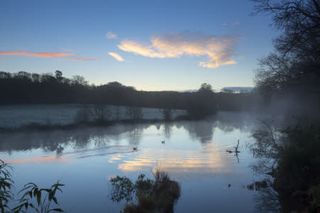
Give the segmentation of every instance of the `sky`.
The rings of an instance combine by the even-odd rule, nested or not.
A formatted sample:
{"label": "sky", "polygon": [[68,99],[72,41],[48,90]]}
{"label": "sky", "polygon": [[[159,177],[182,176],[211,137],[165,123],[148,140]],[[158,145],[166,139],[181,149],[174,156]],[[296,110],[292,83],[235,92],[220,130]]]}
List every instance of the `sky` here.
{"label": "sky", "polygon": [[109,82],[116,81],[129,86],[133,86],[139,90],[190,90],[199,88],[202,83],[209,83],[217,90],[224,87],[243,86],[254,86],[254,78],[259,59],[268,55],[273,50],[272,41],[277,34],[269,17],[261,15],[252,15],[254,5],[250,0],[110,0],[0,0],[0,70],[10,72],[23,71],[41,73],[52,73],[56,70],[61,70],[64,76],[69,77],[76,75],[82,75],[91,83],[99,85]]}

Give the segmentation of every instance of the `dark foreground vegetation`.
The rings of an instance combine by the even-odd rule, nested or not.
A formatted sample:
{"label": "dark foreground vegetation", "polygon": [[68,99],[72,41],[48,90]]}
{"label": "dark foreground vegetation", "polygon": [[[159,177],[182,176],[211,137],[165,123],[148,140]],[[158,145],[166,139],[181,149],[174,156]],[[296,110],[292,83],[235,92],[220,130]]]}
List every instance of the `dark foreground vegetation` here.
{"label": "dark foreground vegetation", "polygon": [[134,183],[128,177],[122,177],[118,176],[111,179],[110,182],[112,186],[111,199],[116,202],[125,201],[127,202],[123,210],[124,213],[149,213],[153,212],[172,213],[174,212],[174,206],[175,202],[179,199],[180,195],[180,187],[178,182],[171,180],[167,174],[160,171],[156,171],[154,175],[154,180],[145,177],[142,173]]}
{"label": "dark foreground vegetation", "polygon": [[[264,173],[273,176],[272,185],[276,192],[275,196],[280,202],[282,212],[320,212],[320,122],[319,118],[320,100],[320,0],[284,0],[280,1],[270,0],[255,0],[257,12],[272,14],[275,26],[281,30],[281,34],[274,42],[275,51],[261,61],[261,65],[257,75],[257,90],[264,98],[265,105],[275,105],[279,103],[283,104],[278,113],[289,118],[295,117],[295,122],[278,127],[266,124],[263,129],[256,131],[253,135],[257,141],[253,148],[255,155],[262,160],[256,168]],[[264,199],[267,203],[273,199],[269,197]],[[301,106],[301,111],[295,106]]]}
{"label": "dark foreground vegetation", "polygon": [[11,168],[4,162],[0,159],[0,208],[1,212],[12,212],[16,213],[25,212],[30,212],[30,211],[39,213],[60,212],[64,212],[59,206],[57,197],[57,193],[62,191],[61,187],[65,186],[58,182],[54,184],[49,188],[39,188],[36,184],[32,183],[27,183],[19,192],[20,197],[16,200],[11,190],[14,186],[14,182],[11,175]]}
{"label": "dark foreground vegetation", "polygon": [[278,160],[278,167],[275,173],[275,180],[274,185],[278,192],[280,201],[283,205],[283,209],[286,211],[291,211],[294,209],[301,211],[316,212],[320,212],[320,155],[318,151],[320,148],[320,126],[296,126],[285,130],[286,136],[283,140],[283,148],[279,149],[279,155],[281,156]]}
{"label": "dark foreground vegetation", "polygon": [[[165,173],[157,170],[154,174],[154,179],[146,178],[145,174],[140,174],[135,182],[132,182],[129,178],[117,176],[110,179],[111,187],[111,200],[117,202],[126,201],[126,204],[121,212],[128,213],[148,213],[152,212],[173,213],[174,211],[174,206],[180,196],[181,189],[179,183],[173,180]],[[27,183],[18,193],[19,197],[17,200],[12,190],[14,187],[14,182],[11,175],[12,168],[0,159],[0,212],[13,212],[17,213],[24,212],[36,212],[40,213],[59,212],[64,212],[61,207],[60,209],[57,194],[58,192],[62,193],[62,187],[65,185],[58,182],[47,188],[41,188],[34,183]]]}
{"label": "dark foreground vegetation", "polygon": [[320,208],[320,156],[319,152],[320,146],[320,127],[313,124],[298,124],[281,130],[272,128],[271,126],[265,126],[255,131],[253,135],[257,142],[252,147],[253,152],[260,161],[254,168],[259,172],[273,177],[272,187],[276,190],[277,194],[263,198],[265,200],[273,200],[277,199],[280,203],[282,212],[290,212],[294,211],[303,212],[319,212]]}

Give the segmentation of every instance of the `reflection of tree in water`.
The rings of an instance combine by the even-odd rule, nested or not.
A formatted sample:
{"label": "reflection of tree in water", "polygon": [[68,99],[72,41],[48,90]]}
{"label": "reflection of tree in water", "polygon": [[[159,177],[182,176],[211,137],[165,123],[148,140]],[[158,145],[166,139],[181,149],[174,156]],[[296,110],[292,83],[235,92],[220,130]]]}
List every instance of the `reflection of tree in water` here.
{"label": "reflection of tree in water", "polygon": [[259,190],[254,199],[256,203],[256,206],[257,212],[280,212],[280,206],[278,193],[270,186],[268,187],[259,189]]}
{"label": "reflection of tree in water", "polygon": [[145,175],[141,174],[138,178],[134,183],[127,177],[120,177],[118,176],[110,180],[112,187],[111,195],[111,199],[116,202],[125,201],[127,202],[122,212],[129,213],[146,213],[153,212],[170,213],[174,212],[174,205],[180,196],[180,187],[178,182],[171,180],[167,174],[163,172],[157,171],[154,175],[154,179],[145,178]]}
{"label": "reflection of tree in water", "polygon": [[264,122],[262,122],[260,126],[256,129],[254,131],[252,135],[253,137],[256,141],[256,143],[252,144],[250,148],[255,158],[259,159],[258,160],[257,164],[253,166],[253,168],[256,172],[261,173],[267,173],[274,170],[276,165],[276,159],[278,159],[278,152],[281,146],[279,143],[281,136],[282,135],[278,132],[276,130],[271,124]]}
{"label": "reflection of tree in water", "polygon": [[250,148],[253,154],[257,161],[252,167],[253,171],[262,176],[265,179],[262,181],[258,181],[255,183],[249,185],[252,185],[258,183],[268,182],[265,187],[259,187],[254,190],[259,192],[255,195],[255,199],[257,211],[262,212],[280,212],[279,194],[273,189],[272,184],[272,174],[275,169],[276,165],[276,161],[278,150],[280,146],[278,143],[281,136],[273,127],[272,125],[266,122],[263,122],[254,130],[252,135],[256,142],[251,145]]}
{"label": "reflection of tree in water", "polygon": [[253,132],[253,137],[257,140],[251,147],[254,154],[259,160],[254,169],[264,175],[273,184],[270,184],[275,191],[269,190],[268,194],[263,190],[259,191],[260,202],[257,203],[268,205],[267,206],[277,208],[284,212],[318,212],[320,208],[320,163],[319,158],[320,138],[320,127],[314,124],[301,123],[290,127],[290,125],[283,129],[274,128],[273,124],[264,123],[262,127]]}
{"label": "reflection of tree in water", "polygon": [[161,123],[156,123],[155,125],[157,130],[160,130],[161,126]]}
{"label": "reflection of tree in water", "polygon": [[41,148],[46,151],[55,151],[59,145],[60,144],[66,141],[70,141],[70,135],[68,136],[63,136],[57,131],[49,131],[44,133],[32,132],[10,133],[4,133],[0,134],[0,151],[9,151],[7,152],[14,150],[25,150]]}
{"label": "reflection of tree in water", "polygon": [[117,125],[110,127],[81,128],[77,129],[67,130],[55,130],[38,132],[36,131],[30,131],[9,133],[0,133],[0,151],[4,151],[9,152],[13,150],[17,151],[21,150],[25,150],[36,149],[40,148],[46,151],[56,151],[67,145],[71,145],[77,149],[86,148],[91,141],[94,140],[95,145],[99,146],[108,144],[111,140],[115,141],[119,140],[120,135],[127,133],[131,133],[131,141],[134,143],[139,143],[141,135],[143,129],[148,127],[151,125],[147,124],[145,125]]}
{"label": "reflection of tree in water", "polygon": [[253,119],[252,121],[252,115],[251,115],[247,113],[241,113],[223,112],[219,112],[214,118],[215,126],[224,131],[225,132],[230,132],[236,129],[243,130],[243,129],[247,129],[254,121]]}
{"label": "reflection of tree in water", "polygon": [[164,125],[164,135],[166,139],[170,139],[172,131],[172,124],[170,123],[165,122]]}
{"label": "reflection of tree in water", "polygon": [[134,127],[128,134],[128,140],[130,145],[135,145],[135,146],[139,144],[141,139],[143,129],[141,125],[133,125]]}
{"label": "reflection of tree in water", "polygon": [[206,143],[212,141],[214,128],[214,123],[211,121],[207,121],[203,120],[201,121],[183,122],[182,125],[189,133],[191,138],[198,140],[200,140],[201,143]]}
{"label": "reflection of tree in water", "polygon": [[172,127],[174,126],[178,128],[182,127],[189,132],[191,138],[198,140],[202,143],[204,143],[212,140],[213,136],[214,127],[218,125],[220,128],[223,124],[226,127],[240,128],[242,124],[234,121],[239,117],[233,116],[232,112],[226,115],[224,114],[216,117],[217,120],[197,121],[185,121],[161,123],[161,122],[153,124],[138,124],[116,125],[105,127],[92,127],[64,130],[36,131],[26,131],[10,133],[0,133],[0,151],[5,151],[9,152],[13,150],[23,150],[36,149],[40,148],[46,151],[55,151],[60,148],[71,144],[76,149],[82,149],[87,147],[89,143],[93,141],[96,146],[102,146],[108,144],[111,140],[116,142],[120,140],[122,136],[129,136],[129,143],[135,145],[139,144],[142,135],[142,131],[152,125],[156,125],[157,129],[161,129],[161,126],[164,125],[164,135],[168,140],[172,134]]}
{"label": "reflection of tree in water", "polygon": [[250,114],[243,113],[222,112],[207,120],[191,121],[181,122],[177,125],[182,125],[189,133],[191,137],[198,140],[202,143],[208,142],[212,140],[214,132],[214,128],[218,128],[226,132],[230,132],[236,129],[246,130],[251,124],[255,123]]}
{"label": "reflection of tree in water", "polygon": [[71,137],[71,141],[75,142],[74,143],[74,147],[77,148],[85,148],[87,145],[91,137],[91,135],[89,134],[85,134],[84,132],[82,133],[75,134]]}

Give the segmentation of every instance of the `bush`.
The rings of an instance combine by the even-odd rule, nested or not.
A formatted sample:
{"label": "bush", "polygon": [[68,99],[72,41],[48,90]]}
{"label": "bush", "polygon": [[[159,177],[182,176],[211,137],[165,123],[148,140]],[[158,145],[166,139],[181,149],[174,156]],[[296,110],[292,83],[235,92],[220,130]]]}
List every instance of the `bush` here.
{"label": "bush", "polygon": [[125,177],[120,177],[118,176],[110,180],[112,186],[111,199],[118,202],[122,200],[126,200],[127,202],[126,206],[124,207],[123,212],[128,213],[133,213],[140,212],[138,213],[151,212],[173,212],[174,203],[177,201],[180,196],[180,188],[179,184],[175,181],[171,180],[167,174],[163,172],[157,171],[154,175],[154,180],[146,178],[143,174],[139,175],[138,179],[133,183],[129,178]]}

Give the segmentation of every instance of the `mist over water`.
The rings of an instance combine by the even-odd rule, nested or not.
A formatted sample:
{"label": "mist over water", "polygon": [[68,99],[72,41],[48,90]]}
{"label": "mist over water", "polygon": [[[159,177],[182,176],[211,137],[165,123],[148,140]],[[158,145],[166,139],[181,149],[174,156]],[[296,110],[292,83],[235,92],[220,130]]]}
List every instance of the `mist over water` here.
{"label": "mist over water", "polygon": [[[251,136],[251,132],[257,124],[258,120],[253,115],[246,113],[234,113],[222,112],[209,119],[197,121],[180,121],[167,123],[119,125],[108,127],[90,127],[71,130],[38,131],[18,132],[14,134],[6,133],[1,133],[0,157],[14,167],[13,175],[17,188],[30,181],[36,182],[41,185],[48,185],[56,180],[62,180],[66,186],[63,192],[59,197],[66,212],[92,211],[101,212],[108,210],[112,212],[120,211],[125,203],[115,203],[110,200],[110,184],[108,180],[116,175],[125,176],[135,179],[139,174],[143,173],[150,177],[155,168],[165,172],[181,185],[181,195],[175,206],[175,212],[197,211],[204,212],[220,211],[227,212],[233,212],[240,208],[247,212],[255,212],[256,204],[254,200],[256,193],[248,190],[245,186],[260,177],[252,171],[251,166],[255,161],[248,147],[254,140]],[[236,156],[225,151],[235,146],[239,139],[241,153]]]}
{"label": "mist over water", "polygon": [[320,0],[266,0],[236,1],[232,0],[142,1],[61,1],[11,0],[1,2],[0,17],[0,212],[112,212],[135,213],[211,212],[320,212]]}

